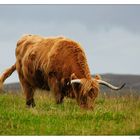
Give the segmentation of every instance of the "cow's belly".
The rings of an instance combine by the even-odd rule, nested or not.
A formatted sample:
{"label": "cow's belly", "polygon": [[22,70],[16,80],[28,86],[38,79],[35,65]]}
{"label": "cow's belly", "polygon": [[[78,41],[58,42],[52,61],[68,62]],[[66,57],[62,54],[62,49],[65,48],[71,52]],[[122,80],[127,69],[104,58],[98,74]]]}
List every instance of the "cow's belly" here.
{"label": "cow's belly", "polygon": [[44,74],[41,70],[37,69],[34,73],[32,73],[29,71],[25,73],[24,72],[24,76],[26,80],[33,88],[37,88],[41,89],[50,90],[50,87],[49,89],[47,78],[45,78]]}

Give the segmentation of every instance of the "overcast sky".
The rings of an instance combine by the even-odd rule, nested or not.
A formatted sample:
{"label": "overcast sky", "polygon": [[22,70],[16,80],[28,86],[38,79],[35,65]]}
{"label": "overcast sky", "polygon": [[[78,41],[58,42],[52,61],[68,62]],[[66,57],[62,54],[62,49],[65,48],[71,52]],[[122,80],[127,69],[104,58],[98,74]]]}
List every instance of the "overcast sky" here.
{"label": "overcast sky", "polygon": [[[36,34],[44,36],[57,36],[62,35],[72,39],[80,43],[83,48],[84,48],[87,58],[91,73],[91,74],[102,73],[132,74],[140,74],[140,9],[140,5],[0,5],[0,73],[10,66],[15,63],[15,53],[16,43],[19,38],[24,34]],[[16,71],[11,77],[6,80],[7,83],[12,82],[18,81],[18,77]]]}

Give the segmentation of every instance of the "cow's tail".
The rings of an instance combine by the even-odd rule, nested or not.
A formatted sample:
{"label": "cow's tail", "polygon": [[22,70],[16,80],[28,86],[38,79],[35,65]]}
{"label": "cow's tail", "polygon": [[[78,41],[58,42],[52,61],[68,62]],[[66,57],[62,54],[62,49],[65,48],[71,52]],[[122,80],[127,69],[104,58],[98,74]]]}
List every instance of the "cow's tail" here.
{"label": "cow's tail", "polygon": [[16,63],[9,68],[4,71],[0,76],[0,89],[2,89],[4,81],[16,70]]}

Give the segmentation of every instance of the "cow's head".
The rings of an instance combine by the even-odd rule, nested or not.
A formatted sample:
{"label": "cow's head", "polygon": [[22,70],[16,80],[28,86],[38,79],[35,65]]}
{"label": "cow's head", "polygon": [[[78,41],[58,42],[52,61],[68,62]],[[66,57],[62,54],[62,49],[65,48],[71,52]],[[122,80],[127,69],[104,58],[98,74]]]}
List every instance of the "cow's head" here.
{"label": "cow's head", "polygon": [[[93,102],[97,96],[99,91],[99,84],[105,85],[106,86],[114,90],[118,90],[124,87],[125,84],[124,84],[120,87],[116,87],[112,85],[105,81],[101,80],[100,76],[96,75],[94,79],[84,79],[86,78],[78,79],[74,79],[72,78],[71,82],[72,88],[78,103],[81,106],[79,107],[91,109],[93,108]],[[72,76],[73,77],[75,77],[74,73]]]}

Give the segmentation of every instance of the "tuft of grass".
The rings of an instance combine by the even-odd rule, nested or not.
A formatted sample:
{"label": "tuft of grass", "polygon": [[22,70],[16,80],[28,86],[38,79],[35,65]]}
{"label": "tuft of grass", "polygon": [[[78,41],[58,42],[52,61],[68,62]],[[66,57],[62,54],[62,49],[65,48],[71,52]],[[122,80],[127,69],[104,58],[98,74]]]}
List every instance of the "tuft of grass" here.
{"label": "tuft of grass", "polygon": [[67,99],[64,100],[64,103],[59,105],[55,104],[54,98],[52,97],[51,93],[39,92],[35,93],[36,108],[26,108],[25,103],[25,97],[21,94],[0,94],[0,135],[140,135],[140,97],[130,96],[113,97],[103,96],[98,97],[95,102],[95,106],[94,110],[85,110],[80,108],[77,104],[75,100]]}

